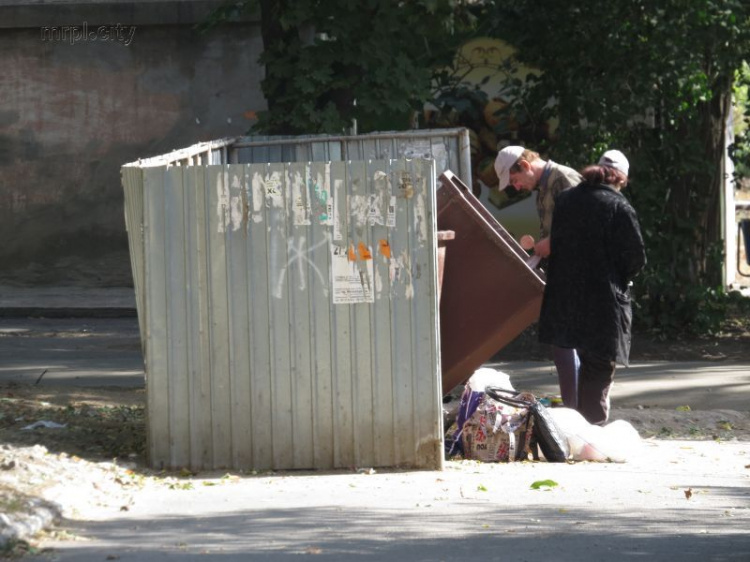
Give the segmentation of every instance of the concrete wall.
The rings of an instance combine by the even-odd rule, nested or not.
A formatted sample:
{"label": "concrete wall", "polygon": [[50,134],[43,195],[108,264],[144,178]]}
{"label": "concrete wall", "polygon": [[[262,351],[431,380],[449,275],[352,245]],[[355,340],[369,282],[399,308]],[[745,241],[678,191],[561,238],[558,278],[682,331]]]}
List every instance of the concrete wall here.
{"label": "concrete wall", "polygon": [[155,0],[136,2],[55,1],[0,6],[0,265],[0,284],[27,285],[130,286],[132,279],[123,214],[123,193],[120,181],[120,165],[206,140],[243,134],[248,130],[253,112],[266,107],[259,85],[264,73],[256,61],[262,49],[259,26],[251,19],[201,35],[192,27],[221,2],[164,2]]}

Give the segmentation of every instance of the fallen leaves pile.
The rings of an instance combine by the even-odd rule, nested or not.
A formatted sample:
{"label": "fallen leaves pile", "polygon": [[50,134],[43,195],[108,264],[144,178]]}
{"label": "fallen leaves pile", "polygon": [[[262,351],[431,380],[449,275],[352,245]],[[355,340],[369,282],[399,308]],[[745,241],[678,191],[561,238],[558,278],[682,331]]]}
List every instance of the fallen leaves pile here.
{"label": "fallen leaves pile", "polygon": [[37,400],[17,395],[14,387],[5,387],[0,395],[0,441],[25,446],[41,444],[54,452],[62,452],[93,460],[110,460],[114,458],[142,458],[145,448],[145,407],[141,405],[97,405],[84,402],[70,402],[66,404],[56,404],[42,400]]}

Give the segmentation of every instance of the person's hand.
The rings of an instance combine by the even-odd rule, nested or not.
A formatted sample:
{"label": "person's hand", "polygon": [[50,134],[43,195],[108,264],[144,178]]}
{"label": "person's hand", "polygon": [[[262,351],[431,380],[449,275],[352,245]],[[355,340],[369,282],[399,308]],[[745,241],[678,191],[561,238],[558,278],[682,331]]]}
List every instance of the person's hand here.
{"label": "person's hand", "polygon": [[550,254],[550,241],[549,236],[538,241],[534,246],[534,254],[542,258],[547,258]]}

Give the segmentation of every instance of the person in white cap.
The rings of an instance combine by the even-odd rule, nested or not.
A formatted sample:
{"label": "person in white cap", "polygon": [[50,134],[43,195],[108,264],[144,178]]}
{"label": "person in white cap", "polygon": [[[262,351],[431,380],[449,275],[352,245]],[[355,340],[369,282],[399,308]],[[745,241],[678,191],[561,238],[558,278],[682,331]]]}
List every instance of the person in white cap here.
{"label": "person in white cap", "polygon": [[[559,193],[580,183],[583,177],[575,170],[548,160],[543,160],[538,153],[520,146],[508,146],[499,151],[495,163],[495,170],[499,178],[498,189],[502,191],[509,185],[519,190],[529,191],[537,189],[536,204],[540,222],[539,240],[533,246],[534,254],[546,259],[550,254],[549,237],[556,197]],[[566,407],[575,408],[577,404],[577,382],[579,363],[578,358],[574,349],[566,349],[553,346],[552,353],[557,372],[562,400]],[[546,269],[546,260],[541,267]]]}
{"label": "person in white cap", "polygon": [[610,167],[622,172],[624,174],[626,183],[623,186],[627,184],[627,180],[629,172],[629,163],[626,157],[621,151],[614,149],[605,152],[600,158],[598,165],[603,166]]}
{"label": "person in white cap", "polygon": [[551,230],[551,251],[539,324],[539,342],[575,349],[580,359],[577,409],[591,424],[604,424],[609,418],[609,394],[614,378],[616,363],[628,364],[630,348],[632,315],[630,288],[633,279],[643,268],[646,262],[644,245],[636,212],[620,191],[628,184],[629,162],[619,150],[609,150],[603,154],[597,165],[590,166],[581,171],[584,181],[579,185],[560,194],[557,199]]}

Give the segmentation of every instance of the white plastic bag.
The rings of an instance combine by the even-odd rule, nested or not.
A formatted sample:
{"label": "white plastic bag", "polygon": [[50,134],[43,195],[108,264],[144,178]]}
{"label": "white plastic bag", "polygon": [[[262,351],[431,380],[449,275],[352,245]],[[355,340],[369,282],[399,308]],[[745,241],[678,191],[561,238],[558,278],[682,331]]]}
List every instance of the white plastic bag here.
{"label": "white plastic bag", "polygon": [[470,388],[472,392],[484,392],[487,386],[491,386],[503,388],[509,390],[515,390],[511,383],[509,375],[505,372],[486,367],[483,367],[476,370],[467,381],[467,384]]}
{"label": "white plastic bag", "polygon": [[549,411],[560,429],[567,437],[571,453],[570,460],[609,461],[623,463],[638,453],[642,444],[639,434],[629,422],[622,420],[618,420],[603,426],[594,425],[587,422],[583,416],[575,410],[567,408],[550,408]]}

